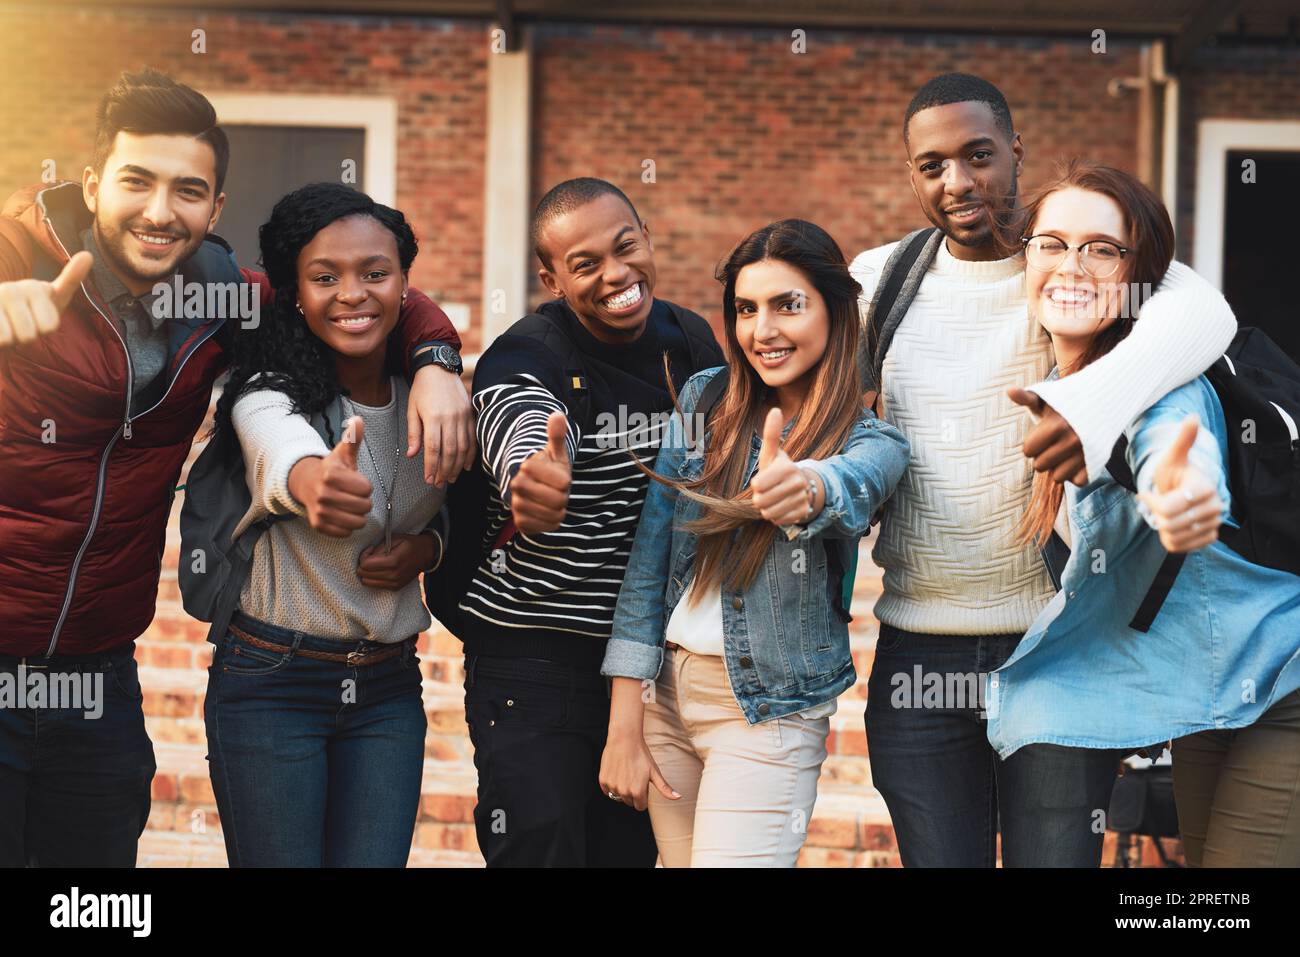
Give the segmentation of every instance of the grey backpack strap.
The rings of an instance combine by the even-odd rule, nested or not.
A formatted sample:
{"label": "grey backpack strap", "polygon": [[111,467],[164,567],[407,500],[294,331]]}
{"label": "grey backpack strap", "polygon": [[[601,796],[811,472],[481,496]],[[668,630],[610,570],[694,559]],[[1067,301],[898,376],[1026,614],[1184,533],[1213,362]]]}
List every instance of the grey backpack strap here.
{"label": "grey backpack strap", "polygon": [[[250,525],[234,542],[228,556],[229,565],[225,585],[213,611],[212,623],[208,636],[209,642],[218,642],[225,636],[234,614],[238,609],[243,587],[251,571],[256,543],[272,525],[297,517],[289,515],[268,515]],[[332,427],[335,444],[342,439],[343,411],[341,396],[336,396],[323,411],[309,417],[311,424],[329,446],[330,432],[327,423]]]}
{"label": "grey backpack strap", "polygon": [[226,635],[233,615],[238,608],[243,586],[251,570],[254,548],[257,541],[275,521],[293,516],[269,516],[249,526],[235,543],[229,557],[230,565],[225,586],[214,610],[213,617],[207,640],[216,644]]}
{"label": "grey backpack strap", "polygon": [[895,332],[909,308],[923,277],[937,254],[943,234],[938,228],[928,227],[911,233],[899,242],[886,261],[869,310],[859,353],[864,392],[878,389],[885,357]]}

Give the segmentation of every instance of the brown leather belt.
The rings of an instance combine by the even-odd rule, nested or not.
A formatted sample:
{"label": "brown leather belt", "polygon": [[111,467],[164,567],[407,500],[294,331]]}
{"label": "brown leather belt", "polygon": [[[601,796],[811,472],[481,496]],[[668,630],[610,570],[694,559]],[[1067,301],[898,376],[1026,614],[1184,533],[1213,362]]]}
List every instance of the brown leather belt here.
{"label": "brown leather belt", "polygon": [[[414,636],[381,649],[367,652],[329,653],[300,648],[295,653],[306,658],[342,663],[352,666],[365,666],[375,664],[397,656],[402,653],[407,642],[416,640]],[[254,647],[279,653],[286,653],[292,650],[291,646],[271,642],[253,635],[232,624],[229,631]]]}

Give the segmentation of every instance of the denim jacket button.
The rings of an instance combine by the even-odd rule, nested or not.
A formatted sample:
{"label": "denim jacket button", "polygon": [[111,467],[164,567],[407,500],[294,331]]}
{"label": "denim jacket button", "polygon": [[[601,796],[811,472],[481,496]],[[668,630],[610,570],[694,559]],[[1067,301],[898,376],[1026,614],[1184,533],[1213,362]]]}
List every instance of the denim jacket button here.
{"label": "denim jacket button", "polygon": [[732,601],[732,605],[733,609],[737,610],[741,610],[743,607],[743,600],[740,596],[735,596]]}
{"label": "denim jacket button", "polygon": [[759,705],[757,710],[760,715],[767,715],[770,711],[770,707],[767,703],[763,703]]}
{"label": "denim jacket button", "polygon": [[743,656],[739,658],[739,663],[742,668],[751,668],[753,665],[753,661],[751,657],[747,656]]}

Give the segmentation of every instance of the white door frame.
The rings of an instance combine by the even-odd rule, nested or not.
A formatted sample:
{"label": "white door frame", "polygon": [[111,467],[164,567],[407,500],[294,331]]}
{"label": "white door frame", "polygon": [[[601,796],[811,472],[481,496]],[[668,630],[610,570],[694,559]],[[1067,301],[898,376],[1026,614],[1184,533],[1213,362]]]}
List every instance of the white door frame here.
{"label": "white door frame", "polygon": [[1223,251],[1226,205],[1224,192],[1227,156],[1229,150],[1280,150],[1300,152],[1300,121],[1263,121],[1207,119],[1198,123],[1198,140],[1196,173],[1193,266],[1198,273],[1217,288],[1222,289]]}
{"label": "white door frame", "polygon": [[309,94],[218,93],[205,94],[215,108],[220,124],[356,128],[365,129],[362,189],[378,203],[396,207],[397,140],[397,103],[395,98],[382,96],[345,96]]}

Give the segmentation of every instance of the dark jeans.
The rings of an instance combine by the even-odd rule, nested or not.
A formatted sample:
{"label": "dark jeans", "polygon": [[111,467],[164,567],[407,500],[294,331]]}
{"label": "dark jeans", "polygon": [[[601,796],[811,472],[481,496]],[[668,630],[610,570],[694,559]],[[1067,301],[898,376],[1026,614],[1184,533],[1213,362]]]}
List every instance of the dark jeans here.
{"label": "dark jeans", "polygon": [[[100,655],[43,659],[0,656],[0,866],[134,867],[139,839],[150,813],[150,786],[156,768],[153,748],[145,729],[133,643]],[[34,699],[33,679],[52,692],[43,702]],[[16,693],[20,680],[26,691],[21,701]]]}
{"label": "dark jeans", "polygon": [[372,650],[387,647],[370,641],[340,642],[260,623],[239,614],[234,624],[267,640],[292,646],[294,651],[282,654],[258,648],[229,633],[215,650],[204,707],[211,776],[229,860],[232,867],[404,867],[411,847],[420,796],[427,721],[422,703],[420,671],[413,640],[404,643],[402,653],[381,663],[359,666],[313,659],[294,653],[298,649],[332,652]]}
{"label": "dark jeans", "polygon": [[1187,864],[1194,867],[1300,867],[1300,691],[1294,691],[1276,702],[1251,725],[1240,729],[1203,731],[1174,740],[1172,749],[1175,798]]}
{"label": "dark jeans", "polygon": [[488,866],[654,867],[657,851],[648,814],[608,798],[599,788],[599,768],[607,734],[610,706],[606,682],[594,666],[584,667],[543,660],[469,655],[466,660],[466,710],[478,773],[478,802],[474,814],[479,844]]}
{"label": "dark jeans", "polygon": [[[1009,658],[1021,635],[963,636],[915,634],[882,625],[868,687],[866,724],[873,781],[888,805],[904,867],[993,867],[996,861],[996,837],[1001,824],[1003,864],[1008,867],[1097,867],[1100,862],[1106,817],[1121,752],[1035,744],[1024,747],[1002,762],[988,742],[981,700],[966,693]],[[924,694],[929,673],[940,675],[945,692],[935,699]]]}

